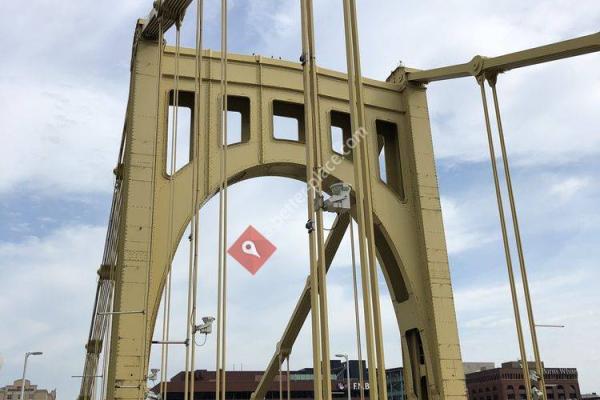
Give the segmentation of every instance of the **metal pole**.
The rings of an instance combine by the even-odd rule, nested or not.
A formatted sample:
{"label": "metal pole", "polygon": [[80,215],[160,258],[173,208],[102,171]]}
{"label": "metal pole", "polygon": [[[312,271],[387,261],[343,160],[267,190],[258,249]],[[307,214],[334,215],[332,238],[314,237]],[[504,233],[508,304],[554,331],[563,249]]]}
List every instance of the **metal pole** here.
{"label": "metal pole", "polygon": [[290,368],[289,355],[288,353],[286,357],[287,375],[287,400],[291,400],[291,396],[290,377]]}
{"label": "metal pole", "polygon": [[44,353],[40,352],[26,352],[25,355],[23,371],[21,386],[21,395],[20,400],[24,400],[25,386],[26,371],[27,367],[27,363],[29,356],[34,355],[41,355]]}
{"label": "metal pole", "polygon": [[351,400],[351,394],[350,377],[350,371],[349,360],[347,356],[346,358],[347,382],[348,400]]}
{"label": "metal pole", "polygon": [[[312,109],[316,105],[312,103],[310,65],[309,61],[312,56],[310,52],[309,23],[309,10],[306,0],[300,1],[301,9],[301,18],[302,50],[304,59],[303,80],[305,107],[305,123],[304,130],[306,145],[306,158],[307,200],[307,209],[309,224],[313,221],[315,214],[315,201],[317,188],[311,184],[315,167],[314,140],[312,118],[313,114]],[[317,262],[318,253],[314,230],[311,226],[308,232],[309,236],[310,278],[311,322],[312,344],[314,400],[323,400],[323,388],[322,371],[323,367],[321,346],[322,334],[320,316],[318,263]]]}
{"label": "metal pole", "polygon": [[363,365],[360,321],[358,294],[357,276],[355,254],[354,232],[353,225],[354,222],[350,216],[350,235],[351,249],[352,263],[353,285],[354,304],[355,312],[356,335],[357,343],[358,366],[360,390],[360,399],[364,400],[364,380]]}
{"label": "metal pole", "polygon": [[283,400],[283,385],[282,378],[283,380],[282,374],[282,370],[281,366],[282,364],[281,351],[279,354],[279,400]]}
{"label": "metal pole", "polygon": [[[302,28],[304,40],[303,44],[304,62],[304,71],[308,72],[305,81],[309,87],[304,86],[305,92],[308,88],[308,102],[310,106],[305,105],[308,123],[305,129],[308,134],[313,136],[312,145],[307,149],[314,152],[312,175],[308,183],[313,182],[314,186],[312,193],[316,196],[308,201],[313,202],[322,197],[322,167],[323,163],[322,144],[322,139],[320,123],[318,87],[314,25],[313,0],[303,0],[304,8]],[[331,380],[329,339],[326,274],[324,244],[323,217],[323,211],[321,207],[313,207],[313,213],[316,223],[316,241],[316,269],[318,276],[317,280],[318,286],[319,313],[321,348],[320,358],[322,365],[322,374],[319,378],[324,380],[322,384],[323,396],[326,400],[331,399]],[[309,124],[310,128],[306,129]]]}
{"label": "metal pole", "polygon": [[346,53],[347,62],[351,127],[353,138],[359,141],[352,152],[354,169],[356,204],[358,229],[360,266],[361,270],[361,281],[363,292],[363,303],[365,323],[365,331],[368,367],[373,373],[369,374],[370,398],[377,399],[378,395],[377,369],[373,315],[370,282],[370,264],[371,258],[367,250],[369,243],[367,236],[370,232],[366,215],[370,212],[364,191],[369,191],[365,184],[369,181],[364,179],[363,155],[361,150],[363,137],[355,137],[359,133],[363,132],[364,103],[361,103],[362,97],[359,92],[363,86],[356,82],[361,79],[359,66],[356,65],[357,60],[355,56],[356,45],[354,41],[352,25],[352,5],[350,0],[344,0],[344,18]]}
{"label": "metal pole", "polygon": [[492,89],[495,110],[504,168],[504,170],[514,231],[521,274],[527,313],[535,360],[536,370],[539,376],[539,380],[544,399],[547,399],[545,383],[544,372],[539,349],[536,327],[527,274],[522,243],[511,178],[502,123],[500,114],[499,103],[496,88],[497,75],[493,75],[488,78],[488,82]]}
{"label": "metal pole", "polygon": [[119,311],[103,312],[99,312],[96,314],[100,316],[107,315],[119,315],[138,314],[144,314],[145,312],[144,310],[141,310],[137,311]]}
{"label": "metal pole", "polygon": [[477,78],[480,88],[485,120],[488,143],[497,201],[500,222],[506,261],[509,278],[512,300],[518,339],[519,347],[522,363],[523,375],[526,391],[527,400],[531,400],[531,387],[529,377],[529,368],[524,343],[518,299],[517,295],[509,243],[501,191],[498,175],[496,160],[496,154],[494,148],[489,115],[487,100],[484,83],[484,77],[481,76]]}
{"label": "metal pole", "polygon": [[348,400],[351,400],[350,385],[350,375],[349,362],[349,358],[347,353],[338,353],[340,354],[336,354],[336,357],[342,358],[345,360],[346,366],[346,370],[347,384]]}
{"label": "metal pole", "polygon": [[25,380],[27,364],[28,358],[30,354],[29,352],[25,354],[25,358],[24,363],[22,378],[21,387],[21,391],[20,400],[24,400],[25,384]]}

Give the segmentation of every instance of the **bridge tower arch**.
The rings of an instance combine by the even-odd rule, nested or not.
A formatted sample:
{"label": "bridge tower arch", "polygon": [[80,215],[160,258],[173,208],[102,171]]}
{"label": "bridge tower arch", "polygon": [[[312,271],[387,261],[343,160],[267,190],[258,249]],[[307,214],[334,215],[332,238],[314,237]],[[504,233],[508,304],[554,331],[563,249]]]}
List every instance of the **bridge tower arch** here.
{"label": "bridge tower arch", "polygon": [[[204,204],[219,191],[221,87],[220,54],[205,50],[201,71],[203,106],[199,116],[200,130],[190,126],[190,142],[198,145],[199,154],[171,176],[167,175],[168,117],[174,94],[175,50],[169,47],[164,50],[160,69],[157,61],[158,45],[155,40],[136,40],[132,59],[130,90],[119,165],[115,171],[117,182],[113,211],[119,215],[111,229],[115,232],[114,263],[103,264],[99,281],[108,281],[114,293],[111,308],[104,316],[111,320],[107,375],[104,379],[109,399],[139,399],[144,397],[152,335],[171,258],[192,216],[192,170],[198,171],[198,204]],[[435,166],[425,86],[391,78],[387,83],[363,78],[367,126],[367,146],[371,159],[385,158],[385,169],[374,163],[370,175],[373,191],[374,226],[378,257],[389,287],[400,332],[404,359],[406,390],[409,399],[465,398],[464,378]],[[228,146],[229,159],[226,174],[229,184],[260,176],[281,176],[306,181],[306,150],[303,138],[304,102],[302,65],[292,62],[232,54],[228,56],[228,108],[241,114],[240,142]],[[340,128],[344,136],[350,133],[348,77],[344,74],[320,68],[317,77],[322,146],[326,160],[336,155],[330,134],[332,127]],[[182,49],[179,58],[179,106],[194,110],[195,50]],[[278,139],[274,133],[274,115],[298,119],[298,140]],[[341,160],[324,183],[324,188],[335,182],[354,183],[352,157]],[[97,362],[102,344],[97,339],[89,341],[86,364]],[[170,217],[174,228],[172,237],[168,234]],[[90,395],[82,390],[82,398]]]}

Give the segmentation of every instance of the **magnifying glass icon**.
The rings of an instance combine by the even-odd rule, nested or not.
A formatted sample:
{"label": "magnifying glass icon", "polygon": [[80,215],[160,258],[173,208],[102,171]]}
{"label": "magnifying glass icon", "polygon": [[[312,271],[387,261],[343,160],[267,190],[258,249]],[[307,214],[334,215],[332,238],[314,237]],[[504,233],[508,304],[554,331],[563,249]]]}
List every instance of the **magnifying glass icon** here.
{"label": "magnifying glass icon", "polygon": [[254,256],[260,259],[260,255],[257,250],[254,242],[249,240],[247,240],[242,243],[242,252],[246,254]]}

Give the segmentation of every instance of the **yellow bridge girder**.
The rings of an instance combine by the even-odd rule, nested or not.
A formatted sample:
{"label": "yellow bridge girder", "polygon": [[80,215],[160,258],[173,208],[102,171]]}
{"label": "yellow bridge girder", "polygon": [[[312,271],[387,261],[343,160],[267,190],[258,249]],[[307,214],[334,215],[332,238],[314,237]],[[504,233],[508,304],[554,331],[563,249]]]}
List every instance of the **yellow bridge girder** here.
{"label": "yellow bridge girder", "polygon": [[[121,195],[114,288],[114,297],[108,371],[105,381],[107,399],[141,399],[145,393],[151,339],[172,255],[192,217],[192,170],[198,168],[198,204],[203,205],[218,192],[220,181],[220,53],[204,51],[202,86],[203,105],[198,136],[191,137],[199,144],[200,154],[170,178],[166,173],[169,96],[173,88],[175,49],[167,47],[162,58],[162,74],[158,77],[157,42],[139,39],[134,50],[130,95],[124,133],[123,161],[118,170]],[[403,85],[364,79],[368,150],[376,161],[382,144],[397,152],[396,164],[388,162],[388,176],[396,181],[387,185],[380,177],[376,162],[371,172],[376,240],[379,260],[390,291],[400,333],[404,358],[406,390],[409,398],[465,399],[465,387],[436,174],[425,89],[417,85]],[[303,105],[302,65],[258,56],[232,55],[228,63],[228,96],[248,99],[242,143],[230,145],[226,175],[230,184],[261,176],[280,176],[306,181],[305,146],[302,141],[278,140],[273,135],[273,113],[278,111],[274,104]],[[347,76],[320,68],[318,77],[321,141],[326,160],[335,155],[329,134],[332,123],[349,112]],[[195,91],[195,50],[182,48],[180,58],[179,96]],[[325,181],[324,189],[336,182],[354,183],[352,160],[345,157]],[[383,143],[377,132],[381,123],[396,127],[393,140]],[[173,211],[173,239],[168,242],[171,207]],[[157,100],[157,78],[161,83]],[[170,204],[171,183],[174,195]],[[127,312],[141,309],[143,313]]]}

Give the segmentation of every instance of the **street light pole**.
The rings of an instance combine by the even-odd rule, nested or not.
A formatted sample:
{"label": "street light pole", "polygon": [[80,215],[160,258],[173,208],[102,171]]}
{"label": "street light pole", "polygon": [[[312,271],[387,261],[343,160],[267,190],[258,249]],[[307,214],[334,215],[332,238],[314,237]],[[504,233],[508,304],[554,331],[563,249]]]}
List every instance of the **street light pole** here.
{"label": "street light pole", "polygon": [[544,328],[563,328],[567,327],[565,325],[549,324],[537,324],[534,326]]}
{"label": "street light pole", "polygon": [[344,359],[346,363],[346,367],[347,385],[348,400],[351,400],[351,395],[350,376],[349,359],[348,355],[344,353],[339,353],[341,354],[336,354],[336,357]]}
{"label": "street light pole", "polygon": [[34,355],[41,355],[44,353],[40,352],[26,352],[25,355],[23,371],[21,386],[21,395],[19,400],[24,400],[25,386],[25,381],[26,373],[27,363],[29,356]]}

